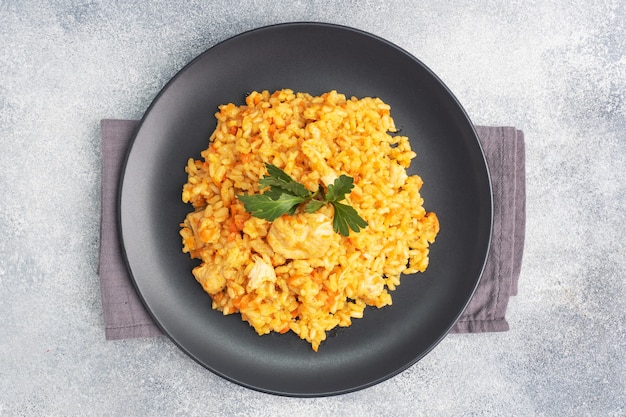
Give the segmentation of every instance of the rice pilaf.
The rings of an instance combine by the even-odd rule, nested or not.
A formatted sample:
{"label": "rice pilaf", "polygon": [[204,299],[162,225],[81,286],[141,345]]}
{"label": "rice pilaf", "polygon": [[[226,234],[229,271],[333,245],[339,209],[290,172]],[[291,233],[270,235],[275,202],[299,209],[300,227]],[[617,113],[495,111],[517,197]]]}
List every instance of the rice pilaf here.
{"label": "rice pilaf", "polygon": [[[316,96],[286,90],[251,92],[241,107],[231,103],[219,106],[216,128],[199,160],[190,158],[186,167],[188,181],[183,187],[182,200],[194,207],[181,225],[183,251],[202,262],[191,272],[212,299],[212,307],[226,314],[238,313],[261,335],[273,332],[285,333],[290,330],[309,342],[315,352],[331,328],[349,326],[354,318],[362,318],[366,306],[381,307],[392,304],[391,293],[400,283],[400,275],[425,271],[429,261],[429,244],[433,243],[440,225],[435,214],[424,209],[420,191],[422,180],[418,175],[409,176],[406,171],[416,154],[412,150],[407,136],[389,134],[396,132],[389,105],[377,98],[349,98],[335,91]],[[283,215],[272,222],[250,215],[236,195],[262,193],[258,180],[266,174],[266,163],[274,164],[311,191],[326,187],[342,174],[352,177],[355,185],[345,199],[369,225],[345,237],[332,229],[333,207],[328,205],[311,214],[299,209],[292,215]]]}

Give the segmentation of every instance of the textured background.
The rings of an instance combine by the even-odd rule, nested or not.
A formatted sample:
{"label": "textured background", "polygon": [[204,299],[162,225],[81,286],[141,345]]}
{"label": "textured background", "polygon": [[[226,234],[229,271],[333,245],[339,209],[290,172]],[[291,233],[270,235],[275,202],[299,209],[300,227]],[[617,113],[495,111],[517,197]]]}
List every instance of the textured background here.
{"label": "textured background", "polygon": [[[626,416],[626,294],[625,209],[626,188],[626,10],[624,1],[458,1],[452,6],[433,1],[274,1],[116,2],[58,0],[44,2],[0,1],[0,415],[138,415],[321,416],[341,415],[384,416]],[[518,296],[509,303],[509,333],[449,336],[422,361],[391,380],[352,394],[320,399],[291,399],[262,394],[236,386],[204,370],[165,338],[105,342],[97,270],[99,241],[100,177],[100,118],[140,118],[155,95],[174,74],[200,52],[241,31],[273,23],[305,20],[346,24],[386,38],[419,57],[448,84],[476,124],[513,125],[525,131],[527,151],[527,240]]]}

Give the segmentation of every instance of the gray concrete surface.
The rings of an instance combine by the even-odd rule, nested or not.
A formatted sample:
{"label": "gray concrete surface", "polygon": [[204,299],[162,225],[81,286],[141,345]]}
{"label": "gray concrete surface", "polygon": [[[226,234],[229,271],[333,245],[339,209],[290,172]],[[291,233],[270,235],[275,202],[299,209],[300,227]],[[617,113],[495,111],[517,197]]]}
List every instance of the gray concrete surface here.
{"label": "gray concrete surface", "polygon": [[[626,292],[625,211],[626,181],[626,3],[619,1],[431,1],[256,1],[120,2],[59,0],[46,2],[3,0],[0,9],[0,416],[81,415],[141,416],[158,415],[291,416],[626,416]],[[518,296],[511,300],[508,317],[512,329],[508,333],[449,336],[423,360],[396,377],[366,390],[336,397],[304,400],[271,396],[236,386],[204,370],[165,338],[105,342],[97,272],[99,239],[100,179],[99,120],[103,118],[140,118],[157,92],[189,60],[217,42],[245,30],[273,23],[304,20],[338,23],[364,29],[400,45],[429,65],[451,87],[476,124],[513,125],[525,131],[527,151],[527,240]]]}

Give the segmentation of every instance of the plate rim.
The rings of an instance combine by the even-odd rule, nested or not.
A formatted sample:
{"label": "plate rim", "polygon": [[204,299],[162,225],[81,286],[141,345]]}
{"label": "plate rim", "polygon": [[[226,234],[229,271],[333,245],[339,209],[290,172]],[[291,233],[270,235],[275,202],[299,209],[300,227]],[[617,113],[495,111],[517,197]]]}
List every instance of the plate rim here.
{"label": "plate rim", "polygon": [[[169,340],[202,367],[219,376],[240,386],[256,391],[279,396],[303,398],[335,396],[353,392],[368,388],[390,379],[414,365],[431,352],[449,333],[465,310],[480,284],[492,243],[494,216],[494,199],[491,175],[483,147],[478,137],[476,129],[467,112],[458,99],[442,79],[423,62],[414,55],[398,45],[380,36],[364,30],[346,25],[326,22],[302,21],[296,21],[264,25],[246,30],[218,41],[197,55],[179,69],[163,86],[153,98],[137,124],[128,145],[122,162],[117,190],[117,226],[122,257],[132,283],[145,309],[158,327]],[[428,73],[446,93],[456,105],[472,132],[482,159],[482,165],[489,192],[488,237],[480,265],[480,272],[467,299],[460,309],[455,319],[439,337],[411,361],[380,377],[345,389],[322,392],[292,392],[270,389],[248,383],[219,371],[208,365],[200,358],[183,345],[165,329],[150,307],[142,292],[131,266],[126,247],[122,219],[123,191],[129,160],[136,141],[146,120],[159,100],[178,79],[190,68],[217,47],[242,37],[272,29],[295,26],[319,27],[345,30],[377,41],[400,52]]]}

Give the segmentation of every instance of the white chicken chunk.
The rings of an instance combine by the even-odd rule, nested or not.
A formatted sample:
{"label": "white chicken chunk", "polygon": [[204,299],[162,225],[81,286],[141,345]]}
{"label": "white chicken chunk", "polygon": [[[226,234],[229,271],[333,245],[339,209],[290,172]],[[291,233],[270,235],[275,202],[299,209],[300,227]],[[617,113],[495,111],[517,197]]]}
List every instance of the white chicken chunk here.
{"label": "white chicken chunk", "polygon": [[303,142],[302,149],[303,154],[309,159],[309,163],[312,168],[320,174],[320,179],[322,180],[323,184],[327,186],[333,183],[338,176],[334,169],[329,166],[326,161],[332,154],[327,144],[320,137],[312,139],[309,139]]}
{"label": "white chicken chunk", "polygon": [[366,299],[374,299],[380,295],[384,290],[384,281],[380,275],[370,275],[365,275],[363,279],[359,281],[358,290],[358,295]]}
{"label": "white chicken chunk", "polygon": [[253,256],[254,265],[248,274],[249,280],[247,286],[247,290],[250,291],[254,290],[258,288],[265,282],[276,282],[276,274],[274,268],[267,262],[258,256]]}
{"label": "white chicken chunk", "polygon": [[209,294],[217,294],[225,288],[226,284],[226,280],[222,274],[222,268],[218,265],[205,263],[200,266],[194,268],[192,272],[196,279],[202,286],[205,291]]}
{"label": "white chicken chunk", "polygon": [[267,241],[274,251],[287,259],[306,259],[322,257],[329,250],[334,234],[332,220],[329,216],[321,212],[313,213],[301,213],[291,216],[283,216],[275,220],[270,228],[267,237]]}

